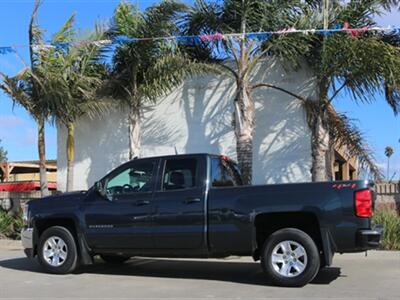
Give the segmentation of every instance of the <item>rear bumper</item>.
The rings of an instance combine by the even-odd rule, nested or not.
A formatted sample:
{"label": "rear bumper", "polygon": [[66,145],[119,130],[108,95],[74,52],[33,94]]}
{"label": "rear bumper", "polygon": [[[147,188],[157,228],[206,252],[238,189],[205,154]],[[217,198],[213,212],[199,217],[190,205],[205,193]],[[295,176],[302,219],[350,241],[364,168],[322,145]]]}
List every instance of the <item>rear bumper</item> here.
{"label": "rear bumper", "polygon": [[383,226],[378,225],[373,228],[374,229],[364,230],[359,230],[357,233],[357,245],[363,250],[375,249],[379,247],[381,243],[381,239],[383,232]]}

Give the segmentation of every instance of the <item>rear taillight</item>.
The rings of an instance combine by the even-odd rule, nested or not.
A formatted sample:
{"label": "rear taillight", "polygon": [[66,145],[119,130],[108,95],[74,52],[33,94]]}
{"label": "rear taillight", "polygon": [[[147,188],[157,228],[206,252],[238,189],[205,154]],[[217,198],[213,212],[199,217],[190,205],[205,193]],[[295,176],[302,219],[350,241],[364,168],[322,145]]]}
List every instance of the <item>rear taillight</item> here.
{"label": "rear taillight", "polygon": [[367,218],[372,217],[373,211],[373,207],[372,209],[373,204],[372,197],[372,191],[368,189],[357,191],[355,193],[355,213],[357,217],[365,217]]}

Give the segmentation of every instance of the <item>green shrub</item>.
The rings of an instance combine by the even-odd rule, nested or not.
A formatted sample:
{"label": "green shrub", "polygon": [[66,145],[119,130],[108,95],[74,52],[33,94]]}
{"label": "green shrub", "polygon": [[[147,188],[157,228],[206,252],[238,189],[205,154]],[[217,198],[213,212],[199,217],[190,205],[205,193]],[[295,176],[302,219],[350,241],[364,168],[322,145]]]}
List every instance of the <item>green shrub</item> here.
{"label": "green shrub", "polygon": [[400,250],[400,217],[395,210],[389,209],[383,209],[376,211],[373,218],[373,222],[384,226],[384,230],[382,242],[382,249],[391,250]]}
{"label": "green shrub", "polygon": [[0,238],[5,238],[18,239],[20,238],[20,234],[23,224],[22,215],[12,216],[8,214],[4,211],[0,209]]}

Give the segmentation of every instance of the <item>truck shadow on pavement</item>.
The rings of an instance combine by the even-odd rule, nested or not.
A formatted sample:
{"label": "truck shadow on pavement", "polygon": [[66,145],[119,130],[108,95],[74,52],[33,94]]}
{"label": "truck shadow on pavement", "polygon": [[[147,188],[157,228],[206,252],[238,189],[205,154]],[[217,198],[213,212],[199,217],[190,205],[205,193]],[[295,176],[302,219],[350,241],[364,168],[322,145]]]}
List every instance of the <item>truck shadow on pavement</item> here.
{"label": "truck shadow on pavement", "polygon": [[[241,284],[264,285],[271,285],[267,278],[263,273],[259,264],[254,262],[241,262],[225,260],[218,261],[198,260],[152,259],[154,258],[133,258],[123,265],[116,265],[108,264],[96,259],[96,263],[93,265],[82,267],[74,274],[78,276],[84,274],[98,274],[116,276],[132,276],[162,278],[189,279],[211,280],[237,283]],[[25,271],[37,273],[42,273],[41,268],[37,261],[26,258],[14,258],[0,261],[0,267],[20,271]],[[346,277],[341,272],[340,268],[334,267],[322,268],[311,284],[320,285],[328,285],[333,281],[340,277]]]}

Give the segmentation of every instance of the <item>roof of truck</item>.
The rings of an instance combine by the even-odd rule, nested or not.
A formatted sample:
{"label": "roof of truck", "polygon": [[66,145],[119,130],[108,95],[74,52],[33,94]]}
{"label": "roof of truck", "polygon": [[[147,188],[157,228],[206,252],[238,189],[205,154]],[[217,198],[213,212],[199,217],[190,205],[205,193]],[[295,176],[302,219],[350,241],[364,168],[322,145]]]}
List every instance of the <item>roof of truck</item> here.
{"label": "roof of truck", "polygon": [[167,158],[167,159],[183,157],[205,156],[216,157],[220,157],[234,162],[236,161],[232,159],[228,156],[222,154],[202,153],[188,153],[186,154],[175,154],[165,155],[151,156],[141,157],[137,157],[129,161],[129,162],[137,160],[147,159],[162,158]]}

